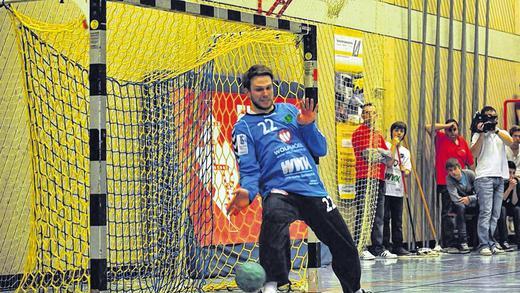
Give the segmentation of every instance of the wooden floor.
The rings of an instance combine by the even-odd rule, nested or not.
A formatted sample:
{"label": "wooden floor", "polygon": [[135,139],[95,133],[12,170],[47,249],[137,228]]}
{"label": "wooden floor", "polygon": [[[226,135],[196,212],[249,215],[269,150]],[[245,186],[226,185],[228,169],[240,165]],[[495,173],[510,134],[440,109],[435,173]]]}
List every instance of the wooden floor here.
{"label": "wooden floor", "polygon": [[[520,251],[515,250],[501,255],[481,256],[475,252],[463,255],[443,254],[437,257],[427,258],[361,261],[362,269],[362,287],[373,292],[503,292],[520,292]],[[330,267],[320,268],[320,291],[330,293],[342,292],[338,282]]]}

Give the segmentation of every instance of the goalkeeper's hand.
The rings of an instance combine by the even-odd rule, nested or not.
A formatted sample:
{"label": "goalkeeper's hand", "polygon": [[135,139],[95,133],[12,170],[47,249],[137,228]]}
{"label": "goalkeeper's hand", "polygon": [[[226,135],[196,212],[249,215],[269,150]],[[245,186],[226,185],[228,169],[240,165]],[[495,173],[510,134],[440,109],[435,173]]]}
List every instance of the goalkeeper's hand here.
{"label": "goalkeeper's hand", "polygon": [[226,210],[229,216],[230,215],[236,215],[243,209],[250,205],[249,197],[249,193],[246,189],[239,187],[233,192],[234,195],[230,202],[226,205]]}
{"label": "goalkeeper's hand", "polygon": [[318,105],[314,103],[314,99],[309,98],[305,98],[300,104],[301,105],[301,109],[300,113],[297,118],[297,120],[298,124],[303,125],[307,125],[315,121],[317,113]]}

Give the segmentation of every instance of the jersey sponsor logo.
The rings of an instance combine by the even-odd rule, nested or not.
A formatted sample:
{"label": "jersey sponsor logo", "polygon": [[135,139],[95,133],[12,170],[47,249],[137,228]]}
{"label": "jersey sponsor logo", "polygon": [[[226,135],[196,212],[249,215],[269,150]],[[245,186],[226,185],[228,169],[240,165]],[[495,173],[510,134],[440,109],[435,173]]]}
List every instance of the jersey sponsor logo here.
{"label": "jersey sponsor logo", "polygon": [[284,118],[285,122],[290,123],[293,121],[293,116],[289,114],[287,114]]}
{"label": "jersey sponsor logo", "polygon": [[279,148],[274,151],[274,154],[277,156],[283,153],[305,147],[300,143],[296,143],[291,145],[286,145]]}
{"label": "jersey sponsor logo", "polygon": [[286,129],[283,129],[278,132],[278,137],[282,142],[286,143],[290,143],[291,139],[291,135],[290,131]]}
{"label": "jersey sponsor logo", "polygon": [[309,170],[312,168],[307,157],[306,156],[302,156],[302,157],[293,158],[281,162],[281,168],[283,172],[284,176],[291,173],[298,172]]}
{"label": "jersey sponsor logo", "polygon": [[245,155],[249,153],[248,152],[247,138],[245,134],[238,134],[233,137],[233,143],[235,152],[237,156]]}

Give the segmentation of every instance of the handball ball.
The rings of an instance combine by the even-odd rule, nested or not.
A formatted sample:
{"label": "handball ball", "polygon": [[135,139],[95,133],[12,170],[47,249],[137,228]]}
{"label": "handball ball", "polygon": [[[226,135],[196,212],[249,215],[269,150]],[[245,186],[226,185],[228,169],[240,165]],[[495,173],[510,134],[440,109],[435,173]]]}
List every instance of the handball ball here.
{"label": "handball ball", "polygon": [[239,267],[236,272],[235,280],[239,288],[245,292],[255,292],[262,288],[265,282],[266,278],[266,274],[263,268],[260,264],[253,262],[246,262]]}

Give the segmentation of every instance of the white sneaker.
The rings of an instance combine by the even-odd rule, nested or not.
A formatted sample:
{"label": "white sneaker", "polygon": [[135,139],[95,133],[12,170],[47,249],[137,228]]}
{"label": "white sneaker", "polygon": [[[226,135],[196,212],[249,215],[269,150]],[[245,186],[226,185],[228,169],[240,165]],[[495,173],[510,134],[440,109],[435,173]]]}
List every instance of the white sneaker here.
{"label": "white sneaker", "polygon": [[361,255],[360,258],[362,260],[374,260],[376,257],[367,250],[364,250]]}
{"label": "white sneaker", "polygon": [[481,254],[479,255],[486,256],[491,256],[493,254],[491,250],[487,247],[485,247],[481,249],[479,253]]}
{"label": "white sneaker", "polygon": [[491,249],[491,252],[494,254],[501,254],[505,253],[505,251],[495,246],[494,245]]}
{"label": "white sneaker", "polygon": [[392,253],[388,250],[384,250],[379,256],[379,257],[387,259],[394,259],[398,257],[397,255]]}

